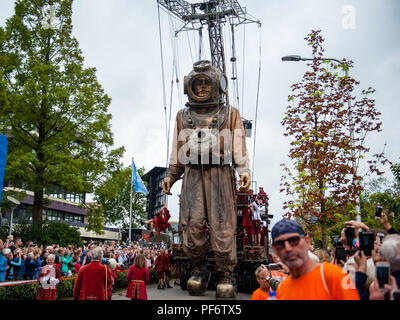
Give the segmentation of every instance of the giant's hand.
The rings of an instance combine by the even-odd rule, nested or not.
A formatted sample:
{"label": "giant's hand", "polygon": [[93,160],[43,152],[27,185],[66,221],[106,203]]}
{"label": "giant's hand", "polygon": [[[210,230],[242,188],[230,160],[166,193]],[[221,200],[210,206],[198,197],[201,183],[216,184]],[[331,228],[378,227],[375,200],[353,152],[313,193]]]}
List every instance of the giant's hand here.
{"label": "giant's hand", "polygon": [[249,188],[251,183],[251,179],[249,174],[245,173],[241,175],[240,174],[240,179],[239,183],[240,187],[241,185],[240,190],[245,192],[248,191]]}
{"label": "giant's hand", "polygon": [[172,192],[171,194],[170,189],[172,185],[172,179],[169,177],[167,177],[164,181],[162,187],[163,188],[163,192],[168,195],[172,195]]}

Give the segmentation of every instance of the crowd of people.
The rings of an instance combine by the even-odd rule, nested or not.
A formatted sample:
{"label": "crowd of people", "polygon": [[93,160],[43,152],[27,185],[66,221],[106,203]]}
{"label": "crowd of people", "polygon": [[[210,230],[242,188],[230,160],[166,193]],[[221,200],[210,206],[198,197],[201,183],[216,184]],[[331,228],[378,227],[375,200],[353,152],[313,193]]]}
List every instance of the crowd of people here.
{"label": "crowd of people", "polygon": [[[63,277],[76,275],[77,279],[75,283],[74,298],[78,299],[98,297],[92,293],[85,294],[83,288],[77,289],[80,285],[87,286],[87,278],[101,280],[102,276],[96,277],[96,266],[101,268],[100,273],[106,270],[107,280],[103,287],[107,289],[108,294],[107,299],[111,298],[113,285],[117,276],[118,271],[128,270],[127,278],[130,283],[127,294],[134,296],[144,291],[145,287],[140,290],[132,290],[132,283],[136,283],[137,272],[140,268],[144,276],[143,284],[148,283],[149,279],[149,269],[154,269],[159,275],[158,289],[172,288],[170,284],[171,258],[171,250],[162,240],[158,243],[147,243],[141,238],[136,241],[117,242],[113,241],[99,242],[89,241],[81,247],[70,245],[65,247],[55,244],[44,246],[39,246],[31,241],[24,244],[19,237],[9,235],[6,240],[0,239],[0,282],[24,280],[37,280],[41,286],[37,299],[56,299],[56,285],[61,282]],[[147,296],[139,294],[139,299]],[[81,268],[85,265],[89,268]],[[78,291],[82,291],[79,295]]]}
{"label": "crowd of people", "polygon": [[400,300],[400,234],[392,227],[388,221],[386,213],[382,213],[380,220],[384,229],[371,229],[363,223],[355,221],[346,222],[339,239],[335,239],[334,250],[315,249],[311,244],[311,239],[295,220],[283,219],[273,226],[271,233],[273,254],[273,264],[260,266],[255,272],[256,279],[260,286],[252,295],[252,300],[265,300],[270,299],[293,300]]}
{"label": "crowd of people", "polygon": [[[332,299],[337,300],[360,300],[399,299],[400,273],[400,234],[389,224],[385,211],[381,217],[382,229],[371,229],[363,223],[355,221],[347,221],[339,237],[334,239],[334,248],[330,250],[312,248],[310,237],[295,220],[283,219],[274,225],[271,232],[272,263],[268,265],[260,265],[254,272],[260,286],[252,295],[253,300],[279,299],[312,300]],[[158,274],[158,289],[172,288],[170,278],[173,267],[171,260],[171,249],[164,243],[153,244],[146,247],[143,239],[133,242],[89,242],[80,247],[72,246],[62,247],[56,244],[41,247],[30,241],[24,244],[21,239],[10,235],[5,241],[0,240],[0,282],[22,280],[37,280],[40,284],[38,299],[56,300],[57,286],[65,276],[77,275],[73,294],[75,300],[96,300],[111,299],[113,287],[118,271],[127,270],[127,279],[129,283],[125,296],[133,300],[147,299],[146,285],[149,281],[149,271],[152,267]],[[175,285],[179,284],[175,275]]]}

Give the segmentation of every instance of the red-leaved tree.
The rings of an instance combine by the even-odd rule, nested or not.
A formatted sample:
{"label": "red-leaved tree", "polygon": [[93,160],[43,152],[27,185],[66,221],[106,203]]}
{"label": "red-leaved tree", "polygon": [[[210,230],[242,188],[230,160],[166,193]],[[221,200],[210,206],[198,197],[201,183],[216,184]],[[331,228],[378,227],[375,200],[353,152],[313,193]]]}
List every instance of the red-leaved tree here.
{"label": "red-leaved tree", "polygon": [[[312,50],[313,59],[308,65],[312,69],[305,73],[301,82],[291,85],[292,93],[287,99],[291,103],[287,108],[282,124],[285,128],[284,135],[292,137],[291,146],[289,153],[291,165],[283,164],[285,174],[282,177],[281,192],[286,192],[290,199],[284,202],[284,208],[288,217],[294,216],[299,218],[306,228],[311,224],[318,223],[322,238],[323,248],[327,248],[327,221],[335,221],[335,215],[342,214],[351,202],[357,206],[359,199],[359,195],[363,188],[361,183],[366,174],[361,175],[359,168],[360,160],[365,159],[370,150],[365,144],[365,139],[368,134],[375,131],[380,132],[382,123],[379,118],[380,113],[375,109],[375,101],[368,97],[375,92],[372,88],[362,91],[362,99],[357,99],[354,95],[354,89],[360,83],[347,74],[353,66],[353,62],[343,59],[340,64],[324,58],[322,44],[324,40],[320,31],[311,31],[305,39]],[[384,164],[388,162],[382,154],[374,154],[368,162],[369,167],[368,174],[383,174],[378,168],[379,163]]]}

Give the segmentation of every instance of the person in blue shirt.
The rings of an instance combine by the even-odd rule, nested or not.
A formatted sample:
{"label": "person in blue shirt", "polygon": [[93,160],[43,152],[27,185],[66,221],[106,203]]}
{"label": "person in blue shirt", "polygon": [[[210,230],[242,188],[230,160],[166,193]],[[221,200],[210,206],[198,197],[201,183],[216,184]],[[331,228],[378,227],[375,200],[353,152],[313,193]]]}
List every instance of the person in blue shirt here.
{"label": "person in blue shirt", "polygon": [[7,274],[7,279],[12,280],[18,279],[21,267],[23,262],[24,262],[22,259],[22,252],[20,249],[16,249],[13,253],[12,259],[9,260],[9,266],[10,266],[9,270]]}
{"label": "person in blue shirt", "polygon": [[11,253],[11,250],[8,248],[4,248],[2,251],[2,255],[0,255],[0,282],[4,282],[6,277],[6,272],[8,268],[8,260]]}
{"label": "person in blue shirt", "polygon": [[25,270],[24,279],[27,280],[33,280],[36,272],[36,270],[39,265],[35,256],[33,252],[31,252],[27,254],[27,258],[25,261]]}

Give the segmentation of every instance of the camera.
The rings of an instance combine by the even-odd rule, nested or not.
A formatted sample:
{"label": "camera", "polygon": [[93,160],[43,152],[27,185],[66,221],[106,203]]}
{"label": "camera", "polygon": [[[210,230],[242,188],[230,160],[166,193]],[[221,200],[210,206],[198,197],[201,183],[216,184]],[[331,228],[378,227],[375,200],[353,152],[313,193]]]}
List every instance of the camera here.
{"label": "camera", "polygon": [[382,212],[383,208],[382,206],[376,206],[375,211],[375,219],[379,220],[381,217]]}
{"label": "camera", "polygon": [[267,265],[268,270],[281,270],[282,268],[280,264],[272,263]]}
{"label": "camera", "polygon": [[343,246],[342,242],[339,238],[338,236],[334,236],[333,239],[333,246],[335,247],[339,246]]}
{"label": "camera", "polygon": [[372,255],[372,251],[374,248],[374,241],[375,241],[373,232],[361,232],[359,237],[360,243],[360,250],[362,250],[367,257]]}

